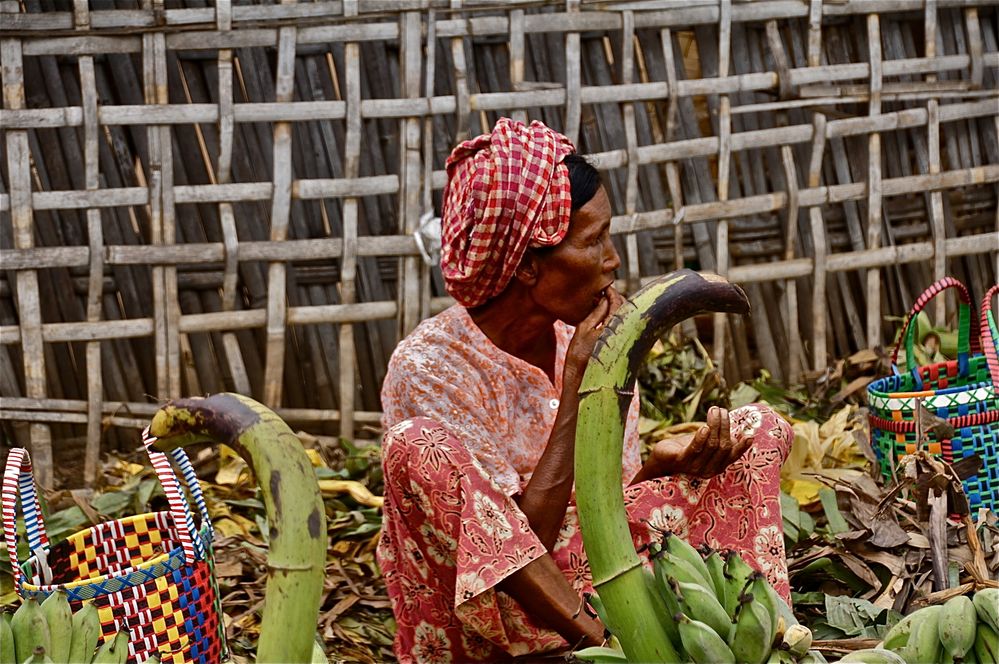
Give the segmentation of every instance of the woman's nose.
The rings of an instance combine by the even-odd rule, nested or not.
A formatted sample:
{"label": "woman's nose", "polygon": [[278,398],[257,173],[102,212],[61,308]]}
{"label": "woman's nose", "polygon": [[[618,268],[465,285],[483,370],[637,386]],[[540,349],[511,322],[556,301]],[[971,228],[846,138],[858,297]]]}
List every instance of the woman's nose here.
{"label": "woman's nose", "polygon": [[608,272],[616,271],[621,266],[621,259],[612,241],[608,239],[607,245],[609,249],[609,255],[605,255],[605,262],[604,260],[605,267]]}

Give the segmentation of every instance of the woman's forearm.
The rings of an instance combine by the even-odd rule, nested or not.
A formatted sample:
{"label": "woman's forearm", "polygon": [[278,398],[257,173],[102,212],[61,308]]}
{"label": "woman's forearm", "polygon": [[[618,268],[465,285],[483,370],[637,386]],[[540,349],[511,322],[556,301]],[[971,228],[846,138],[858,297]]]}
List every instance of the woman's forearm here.
{"label": "woman's forearm", "polygon": [[603,641],[603,627],[582,610],[582,599],[565,578],[550,555],[545,554],[503,580],[496,588],[511,596],[534,620],[556,631],[574,648],[600,645]]}
{"label": "woman's forearm", "polygon": [[574,458],[576,419],[578,404],[578,381],[569,378],[564,384],[560,406],[548,443],[527,485],[517,501],[519,506],[527,517],[532,529],[549,552],[556,542],[571,496],[574,479]]}

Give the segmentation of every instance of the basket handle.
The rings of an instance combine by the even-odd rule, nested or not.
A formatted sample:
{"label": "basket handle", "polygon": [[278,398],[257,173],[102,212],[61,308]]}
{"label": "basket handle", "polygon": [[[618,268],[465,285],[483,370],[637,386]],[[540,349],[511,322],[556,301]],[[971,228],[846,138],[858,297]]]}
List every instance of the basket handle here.
{"label": "basket handle", "polygon": [[15,448],[10,451],[5,466],[2,487],[2,512],[3,530],[16,589],[20,589],[24,581],[24,574],[19,565],[18,554],[16,520],[16,512],[19,496],[24,515],[25,529],[31,554],[43,559],[48,551],[49,543],[32,471],[32,466],[28,450],[21,448]]}
{"label": "basket handle", "polygon": [[981,305],[980,330],[982,341],[982,349],[985,356],[994,387],[999,391],[999,356],[997,356],[997,343],[999,343],[999,328],[991,304],[991,300],[999,291],[999,284],[995,284],[986,292]]}
{"label": "basket handle", "polygon": [[184,484],[190,493],[198,509],[203,527],[207,528],[209,539],[212,534],[211,522],[201,488],[189,459],[183,449],[178,448],[167,454],[156,450],[153,446],[157,438],[151,435],[148,426],[142,433],[143,444],[166,495],[184,554],[185,560],[189,564],[206,558],[205,544],[197,529],[188,501],[180,487],[180,482],[170,462],[171,457],[180,469]]}
{"label": "basket handle", "polygon": [[892,353],[892,364],[897,366],[897,357],[901,344],[905,343],[906,353],[904,371],[910,371],[916,368],[912,363],[914,340],[916,326],[910,324],[913,320],[935,296],[948,288],[953,288],[958,291],[959,299],[958,343],[958,366],[960,375],[965,375],[969,367],[969,354],[978,351],[978,341],[977,330],[972,330],[971,300],[967,290],[963,283],[952,277],[944,277],[933,284],[918,297],[903,323],[902,334]]}

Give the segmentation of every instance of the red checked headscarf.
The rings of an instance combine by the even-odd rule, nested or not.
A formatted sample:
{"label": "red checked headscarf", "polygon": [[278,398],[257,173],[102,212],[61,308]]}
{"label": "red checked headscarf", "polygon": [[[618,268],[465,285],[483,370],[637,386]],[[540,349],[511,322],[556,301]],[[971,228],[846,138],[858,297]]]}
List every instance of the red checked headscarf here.
{"label": "red checked headscarf", "polygon": [[492,132],[464,142],[453,151],[446,163],[448,182],[443,194],[441,267],[447,291],[464,307],[474,307],[501,293],[511,280],[528,247],[552,246],[561,242],[568,230],[571,207],[570,186],[567,170],[562,161],[576,149],[565,136],[536,121],[528,125],[506,118],[499,120]]}

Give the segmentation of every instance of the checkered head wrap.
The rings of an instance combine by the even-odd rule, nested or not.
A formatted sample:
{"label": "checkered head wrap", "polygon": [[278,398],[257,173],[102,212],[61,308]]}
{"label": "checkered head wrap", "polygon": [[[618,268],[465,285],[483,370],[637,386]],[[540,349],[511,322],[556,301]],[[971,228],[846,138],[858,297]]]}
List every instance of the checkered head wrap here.
{"label": "checkered head wrap", "polygon": [[528,247],[552,246],[560,243],[568,231],[571,208],[570,184],[567,170],[562,161],[576,149],[565,136],[536,121],[529,125],[506,118],[499,120],[492,132],[464,142],[453,151],[446,163],[448,181],[443,195],[441,268],[447,290],[460,304],[468,308],[479,305],[504,291]]}

